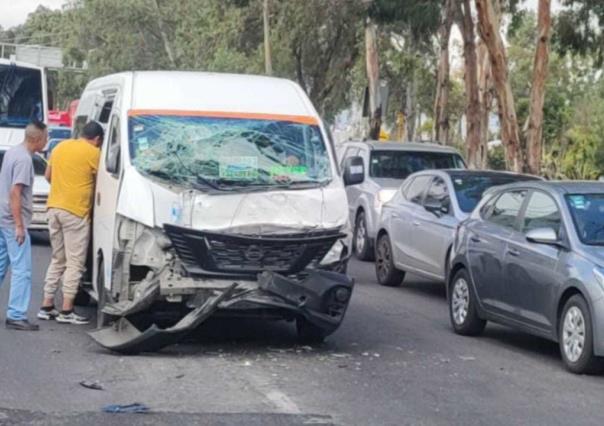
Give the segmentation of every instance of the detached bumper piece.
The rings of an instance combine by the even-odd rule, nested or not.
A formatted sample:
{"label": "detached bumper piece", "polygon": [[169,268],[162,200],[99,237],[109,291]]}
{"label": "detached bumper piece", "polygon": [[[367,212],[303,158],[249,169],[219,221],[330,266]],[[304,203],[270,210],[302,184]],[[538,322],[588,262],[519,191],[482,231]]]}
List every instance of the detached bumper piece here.
{"label": "detached bumper piece", "polygon": [[223,292],[210,297],[200,306],[193,310],[172,327],[165,329],[161,329],[154,324],[142,332],[123,316],[117,322],[108,327],[90,332],[89,335],[102,346],[113,351],[129,354],[157,351],[165,347],[178,342],[208,318],[217,308],[220,303],[231,296],[237,285],[234,284]]}
{"label": "detached bumper piece", "polygon": [[299,282],[277,274],[267,272],[260,275],[258,280],[260,289],[272,296],[276,296],[290,310],[294,311],[297,315],[302,316],[310,323],[323,330],[325,335],[333,333],[339,326],[343,319],[349,303],[354,283],[352,279],[342,274],[328,271],[311,271],[307,278]]}

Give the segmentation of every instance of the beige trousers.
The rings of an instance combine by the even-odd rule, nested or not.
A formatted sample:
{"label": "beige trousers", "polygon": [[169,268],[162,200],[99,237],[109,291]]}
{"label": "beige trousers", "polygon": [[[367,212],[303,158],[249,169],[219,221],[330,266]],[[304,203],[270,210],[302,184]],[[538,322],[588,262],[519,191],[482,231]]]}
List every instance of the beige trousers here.
{"label": "beige trousers", "polygon": [[77,294],[79,285],[84,271],[90,235],[90,223],[88,218],[82,218],[64,210],[53,208],[49,208],[48,213],[49,233],[52,252],[52,257],[46,276],[44,290],[45,297],[52,298],[57,292],[61,279],[63,279],[63,296],[67,298],[74,298]]}

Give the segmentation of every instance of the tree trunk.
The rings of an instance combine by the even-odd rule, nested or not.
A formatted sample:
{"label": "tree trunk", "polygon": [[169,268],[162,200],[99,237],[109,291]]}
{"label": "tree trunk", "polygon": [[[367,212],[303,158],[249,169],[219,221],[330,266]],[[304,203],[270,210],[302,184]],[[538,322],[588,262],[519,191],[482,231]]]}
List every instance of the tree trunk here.
{"label": "tree trunk", "polygon": [[462,33],[464,44],[464,56],[465,70],[464,77],[465,81],[466,103],[466,115],[467,131],[466,135],[467,157],[468,166],[473,169],[480,168],[480,163],[478,159],[481,133],[481,122],[478,83],[478,70],[476,52],[474,24],[471,9],[470,0],[462,0],[458,2],[457,13],[458,21]]}
{"label": "tree trunk", "polygon": [[163,44],[170,63],[173,68],[176,68],[176,63],[173,52],[166,33],[165,28],[160,9],[159,0],[154,0],[154,4],[157,15],[157,21]]}
{"label": "tree trunk", "polygon": [[406,134],[405,138],[407,142],[411,142],[415,140],[416,120],[416,72],[414,69],[411,73],[411,77],[407,84],[406,93],[406,123]]}
{"label": "tree trunk", "polygon": [[525,162],[522,153],[520,141],[520,135],[513,94],[508,76],[508,68],[505,48],[499,30],[499,24],[492,0],[475,0],[478,17],[480,35],[488,50],[491,63],[491,68],[498,100],[502,142],[506,151],[506,162],[509,169],[518,172],[523,171]]}
{"label": "tree trunk", "polygon": [[270,30],[269,7],[269,0],[264,0],[263,5],[263,18],[264,40],[265,66],[265,71],[266,75],[272,75],[272,55],[270,37]]}
{"label": "tree trunk", "polygon": [[488,51],[482,40],[477,47],[478,65],[478,79],[479,93],[481,130],[480,135],[480,140],[478,157],[479,167],[483,169],[488,168],[488,150],[489,128],[489,121],[493,98],[492,87],[492,79]]}
{"label": "tree trunk", "polygon": [[551,0],[539,0],[538,11],[538,30],[537,43],[534,61],[533,76],[529,113],[525,129],[525,137],[527,150],[528,170],[531,174],[539,175],[541,170],[543,116],[543,110],[545,94],[545,84],[547,76],[548,63],[549,59],[549,46],[551,23]]}
{"label": "tree trunk", "polygon": [[379,140],[379,136],[381,127],[381,104],[379,86],[379,61],[377,41],[377,26],[368,18],[366,23],[365,30],[366,62],[366,67],[368,80],[369,94],[369,139],[374,140]]}
{"label": "tree trunk", "polygon": [[433,137],[434,141],[442,142],[448,146],[450,143],[450,127],[448,109],[448,101],[450,89],[450,70],[449,47],[452,23],[453,24],[454,0],[446,0],[445,7],[441,20],[439,31],[439,57],[437,75],[437,84],[434,108],[434,126]]}

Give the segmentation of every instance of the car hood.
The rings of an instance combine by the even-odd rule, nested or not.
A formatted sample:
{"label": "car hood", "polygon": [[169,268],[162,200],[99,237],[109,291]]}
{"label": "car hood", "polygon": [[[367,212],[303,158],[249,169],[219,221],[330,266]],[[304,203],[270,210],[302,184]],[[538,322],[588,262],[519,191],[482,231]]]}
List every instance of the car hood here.
{"label": "car hood", "polygon": [[381,178],[372,178],[372,179],[380,188],[381,189],[398,189],[404,180],[403,179]]}
{"label": "car hood", "polygon": [[[175,224],[201,230],[228,230],[249,234],[268,234],[298,230],[327,229],[337,228],[345,226],[348,220],[348,212],[346,194],[340,182],[336,179],[327,187],[299,190],[283,190],[260,192],[212,194],[167,187],[142,176],[132,168],[125,170],[117,209],[118,213],[151,227],[161,227],[165,224]],[[176,220],[173,214],[174,208],[182,210],[180,214],[185,223]],[[186,197],[190,202],[182,202]],[[191,206],[187,212],[187,205]]]}

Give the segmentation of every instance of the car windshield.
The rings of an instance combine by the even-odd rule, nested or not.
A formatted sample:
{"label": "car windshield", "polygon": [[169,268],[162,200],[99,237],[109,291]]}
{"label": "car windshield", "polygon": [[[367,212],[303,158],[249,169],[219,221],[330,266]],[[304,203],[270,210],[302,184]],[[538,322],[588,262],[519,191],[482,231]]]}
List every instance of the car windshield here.
{"label": "car windshield", "polygon": [[0,127],[25,128],[28,123],[35,119],[40,121],[44,121],[42,89],[42,76],[40,70],[20,67],[13,64],[9,65],[0,64]]}
{"label": "car windshield", "polygon": [[459,206],[461,210],[466,213],[472,212],[481,199],[485,191],[492,187],[525,180],[537,180],[528,176],[479,175],[451,174],[451,178]]}
{"label": "car windshield", "polygon": [[[35,155],[31,158],[33,159],[34,171],[35,175],[42,176],[45,174],[46,166],[46,161],[37,155]],[[1,168],[5,151],[0,151],[0,168]]]}
{"label": "car windshield", "polygon": [[582,242],[589,245],[604,245],[604,193],[597,193],[595,194],[570,194],[565,197],[573,218],[577,233]]}
{"label": "car windshield", "polygon": [[168,183],[172,183],[194,188],[201,187],[217,190],[252,190],[261,188],[285,186],[295,188],[317,187],[327,183],[332,179],[331,164],[327,149],[318,126],[280,120],[169,115],[137,115],[129,117],[129,137],[130,153],[134,166],[142,173]]}
{"label": "car windshield", "polygon": [[412,173],[428,169],[461,169],[465,168],[464,162],[458,154],[452,153],[442,153],[422,151],[380,150],[376,150],[371,152],[369,175],[375,178],[381,178],[404,179]]}

